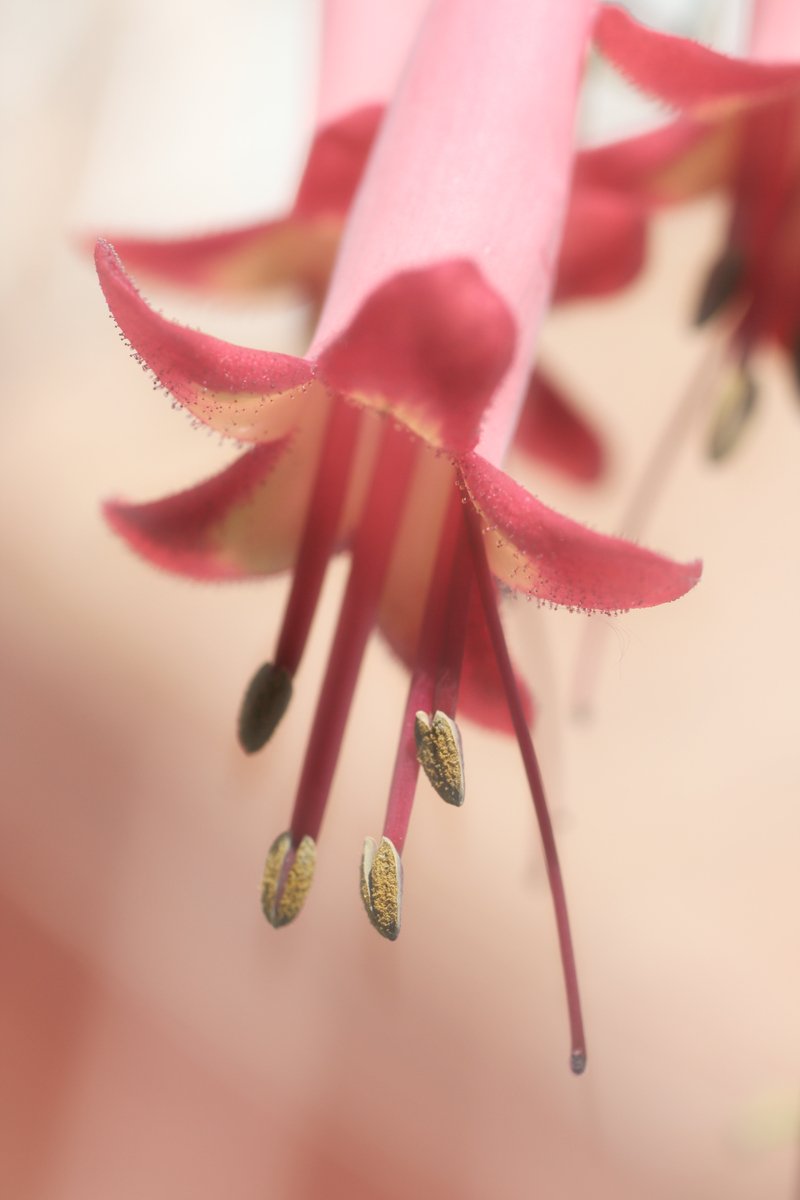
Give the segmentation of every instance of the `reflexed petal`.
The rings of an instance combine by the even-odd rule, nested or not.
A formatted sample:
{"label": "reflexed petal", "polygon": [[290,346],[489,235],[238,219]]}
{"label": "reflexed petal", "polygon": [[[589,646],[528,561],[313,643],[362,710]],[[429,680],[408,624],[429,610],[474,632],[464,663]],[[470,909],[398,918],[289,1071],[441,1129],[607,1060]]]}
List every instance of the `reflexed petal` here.
{"label": "reflexed petal", "polygon": [[737,59],[716,52],[687,39],[654,31],[634,20],[621,8],[601,5],[595,28],[595,41],[601,51],[637,88],[679,109],[707,117],[724,114],[744,105],[792,93],[800,89],[800,63],[770,64],[749,59]]}
{"label": "reflexed petal", "polygon": [[575,187],[596,186],[633,192],[641,202],[659,204],[681,202],[732,182],[737,162],[741,120],[737,116],[714,122],[698,122],[689,118],[683,118],[652,132],[584,151],[577,157]]}
{"label": "reflexed petal", "polygon": [[287,438],[254,447],[221,473],[188,490],[151,502],[134,505],[112,500],[103,507],[108,523],[137,553],[161,568],[199,580],[230,580],[271,573],[291,565],[304,516],[311,475],[307,468],[312,456],[312,449]]}
{"label": "reflexed petal", "polygon": [[580,185],[576,182],[569,203],[557,271],[554,301],[559,302],[575,298],[604,296],[623,287],[634,279],[643,266],[646,240],[646,213],[641,203],[636,199],[613,192]]}
{"label": "reflexed petal", "polygon": [[317,359],[318,376],[329,388],[346,394],[368,406],[387,411],[433,445],[458,455],[476,444],[483,414],[511,361],[515,343],[515,325],[507,306],[470,261],[457,260],[395,274],[368,297],[347,327],[326,346]]}
{"label": "reflexed petal", "polygon": [[571,404],[549,375],[538,369],[532,373],[513,446],[581,482],[594,482],[602,475],[605,465],[605,453],[600,437],[589,423]]}
{"label": "reflexed petal", "polygon": [[119,255],[132,269],[191,286],[210,286],[227,290],[246,291],[293,284],[319,297],[330,274],[344,220],[362,172],[383,111],[380,105],[369,105],[339,119],[319,131],[315,137],[294,206],[285,218],[253,224],[243,228],[178,239],[111,238]]}
{"label": "reflexed petal", "polygon": [[651,606],[680,597],[700,579],[701,563],[679,564],[622,539],[599,534],[547,507],[502,472],[473,453],[460,464],[470,496],[487,523],[487,549],[494,574],[511,588],[548,602],[582,610],[612,611]]}
{"label": "reflexed petal", "polygon": [[295,357],[239,347],[164,319],[147,305],[126,273],[112,247],[99,241],[94,255],[98,273],[109,308],[123,335],[160,384],[198,420],[220,432],[243,441],[272,440],[291,429],[310,398],[307,394],[315,376],[311,363]]}

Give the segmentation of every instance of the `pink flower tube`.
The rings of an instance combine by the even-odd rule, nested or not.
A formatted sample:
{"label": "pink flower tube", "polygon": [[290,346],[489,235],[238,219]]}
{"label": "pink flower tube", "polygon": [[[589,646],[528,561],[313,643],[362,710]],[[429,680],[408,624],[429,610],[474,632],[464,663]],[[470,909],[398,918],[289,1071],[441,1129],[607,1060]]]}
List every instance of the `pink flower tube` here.
{"label": "pink flower tube", "polygon": [[364,649],[377,624],[412,674],[382,837],[366,841],[362,864],[362,896],[373,926],[391,940],[400,932],[401,861],[420,763],[439,796],[456,805],[464,799],[464,766],[456,711],[516,733],[540,824],[559,931],[570,1015],[573,1069],[584,1069],[585,1046],[563,884],[528,721],[528,705],[509,660],[499,616],[496,581],[521,594],[583,610],[614,610],[658,604],[682,595],[699,579],[699,563],[677,564],[623,540],[597,534],[545,507],[498,468],[515,426],[541,317],[546,309],[569,185],[575,104],[594,7],[592,0],[565,6],[555,0],[504,0],[490,9],[482,0],[439,0],[430,9],[381,132],[352,212],[317,331],[305,359],[250,350],[174,325],[149,309],[108,245],[99,243],[96,262],[107,301],[124,335],[163,386],[200,422],[255,446],[223,473],[191,490],[146,505],[109,504],[110,523],[139,553],[166,568],[197,578],[241,578],[293,567],[293,583],[274,655],[252,678],[240,717],[240,741],[251,752],[270,738],[289,701],[327,565],[336,549],[349,550],[350,570],[288,830],[277,838],[268,856],[261,901],[269,921],[280,927],[298,915],[311,885],[318,838]]}
{"label": "pink flower tube", "polygon": [[400,4],[377,5],[368,0],[324,0],[316,129],[293,206],[284,216],[239,228],[175,239],[113,238],[115,246],[131,267],[184,285],[246,291],[268,287],[296,286],[320,300],[333,263],[343,223],[381,119],[385,101],[394,86],[428,0],[404,0]]}

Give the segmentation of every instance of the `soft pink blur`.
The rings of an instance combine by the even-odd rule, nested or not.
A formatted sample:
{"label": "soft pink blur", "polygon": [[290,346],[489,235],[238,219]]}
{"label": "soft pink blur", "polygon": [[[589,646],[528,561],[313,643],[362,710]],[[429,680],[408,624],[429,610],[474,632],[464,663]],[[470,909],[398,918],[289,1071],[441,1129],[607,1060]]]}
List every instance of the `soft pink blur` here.
{"label": "soft pink blur", "polygon": [[[507,612],[517,655],[536,684],[542,712],[538,739],[556,813],[586,1005],[590,1060],[584,1079],[569,1076],[563,999],[549,901],[522,773],[511,742],[467,728],[469,796],[462,812],[421,794],[407,850],[404,931],[396,946],[380,941],[364,919],[356,881],[362,839],[380,818],[404,689],[403,674],[377,645],[368,659],[336,783],[313,892],[296,926],[275,934],[259,914],[258,887],[263,856],[295,782],[343,574],[337,570],[280,739],[254,762],[241,759],[232,734],[241,689],[277,633],[283,584],[197,588],[147,570],[104,530],[98,500],[119,491],[146,496],[208,472],[234,455],[170,411],[117,341],[90,267],[68,248],[65,234],[105,87],[99,62],[115,31],[103,8],[84,5],[85,35],[40,69],[9,153],[18,213],[7,241],[0,546],[6,583],[0,595],[4,801],[0,814],[0,926],[6,979],[0,997],[2,1191],[16,1200],[271,1199],[529,1198],[789,1200],[796,1192],[800,1010],[796,681],[800,672],[800,572],[793,523],[800,508],[800,418],[781,365],[764,360],[762,409],[736,457],[713,470],[690,442],[646,541],[676,557],[704,554],[704,582],[679,604],[608,621],[613,630],[592,724],[573,723],[567,704],[582,618],[518,603]],[[617,445],[618,474],[600,494],[573,491],[550,475],[523,478],[542,499],[599,528],[614,529],[630,481],[703,351],[706,336],[686,329],[699,277],[720,237],[721,209],[712,204],[674,214],[657,226],[651,274],[622,300],[568,309],[544,336],[551,363],[601,414]],[[300,351],[300,314],[175,306],[176,316],[250,343]],[[128,178],[146,206],[170,164],[154,163],[152,176]],[[196,226],[188,181],[173,175],[172,189],[185,188],[186,230]],[[125,177],[125,139],[113,168]]]}

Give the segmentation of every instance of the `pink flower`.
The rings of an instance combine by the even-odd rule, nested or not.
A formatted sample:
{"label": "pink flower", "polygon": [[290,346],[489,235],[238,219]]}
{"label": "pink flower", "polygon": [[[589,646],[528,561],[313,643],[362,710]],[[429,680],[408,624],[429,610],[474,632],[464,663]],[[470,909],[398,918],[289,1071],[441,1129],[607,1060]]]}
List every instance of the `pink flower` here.
{"label": "pink flower", "polygon": [[239,228],[174,239],[112,238],[118,251],[132,268],[186,285],[240,291],[291,285],[301,289],[320,302],[334,262],[343,224],[381,120],[385,102],[395,84],[427,0],[405,0],[402,5],[378,6],[362,0],[325,0],[316,129],[292,208],[284,217]]}
{"label": "pink flower", "polygon": [[641,88],[687,115],[657,132],[583,155],[578,178],[642,199],[650,208],[689,200],[717,187],[727,190],[732,210],[724,244],[708,274],[698,303],[697,322],[719,317],[726,327],[728,384],[722,388],[709,444],[711,457],[722,457],[732,448],[754,407],[756,393],[749,362],[758,346],[775,345],[787,356],[796,376],[800,379],[800,122],[800,60],[800,38],[800,8],[790,0],[762,0],[755,8],[750,59],[738,61],[686,40],[647,30],[618,9],[605,8],[598,19],[597,36],[601,48]]}
{"label": "pink flower", "polygon": [[361,891],[374,927],[393,940],[400,928],[401,862],[420,761],[439,795],[455,805],[463,800],[464,774],[456,711],[516,732],[540,824],[559,929],[570,1013],[574,1070],[583,1069],[585,1048],[563,887],[521,690],[504,647],[495,582],[530,597],[583,610],[629,609],[678,598],[699,579],[699,564],[679,565],[620,539],[598,535],[547,508],[500,471],[524,394],[538,326],[548,298],[569,182],[574,106],[594,6],[591,0],[560,8],[542,0],[506,0],[491,10],[480,0],[440,0],[432,6],[377,142],[350,217],[320,320],[305,359],[246,349],[171,323],[148,308],[108,244],[99,243],[95,260],[107,301],[124,336],[163,386],[199,421],[254,447],[220,475],[188,491],[143,505],[108,504],[109,522],[137,551],[162,567],[200,579],[236,579],[294,568],[292,589],[273,660],[258,671],[245,698],[240,729],[244,749],[255,750],[271,735],[289,699],[329,559],[340,548],[351,552],[350,571],[288,831],[274,841],[264,874],[263,906],[277,927],[297,916],[311,884],[318,837],[364,649],[377,623],[412,674],[382,838],[366,840]]}
{"label": "pink flower", "polygon": [[[324,15],[317,128],[294,203],[287,216],[241,228],[175,239],[109,238],[128,267],[184,285],[242,291],[292,285],[321,303],[332,268],[341,231],[409,45],[418,28],[424,6],[422,0],[412,0],[387,10],[356,0],[327,0]],[[627,195],[590,182],[570,197],[554,292],[556,301],[605,295],[627,284],[640,268],[644,253],[645,219],[641,204]],[[603,473],[606,457],[602,439],[557,382],[540,367],[532,371],[516,439],[516,448],[579,482],[593,482]]]}

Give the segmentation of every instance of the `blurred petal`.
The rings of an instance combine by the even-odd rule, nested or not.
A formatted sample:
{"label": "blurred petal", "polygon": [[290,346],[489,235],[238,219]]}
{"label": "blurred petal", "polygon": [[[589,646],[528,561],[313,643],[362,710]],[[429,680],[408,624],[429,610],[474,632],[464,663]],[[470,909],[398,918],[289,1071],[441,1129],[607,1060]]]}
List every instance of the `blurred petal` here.
{"label": "blurred petal", "polygon": [[648,133],[583,151],[576,160],[575,189],[591,186],[635,192],[638,200],[659,203],[667,203],[685,200],[727,183],[732,179],[737,159],[738,123],[735,119],[706,123],[686,118],[678,120]]}
{"label": "blurred petal", "polygon": [[[470,604],[458,706],[459,715],[470,719],[483,727],[510,735],[514,732],[494,650],[489,639],[476,589],[473,589]],[[535,715],[534,703],[527,685],[519,672],[515,670],[516,683],[528,725],[532,726]]]}
{"label": "blurred petal", "polygon": [[634,279],[643,266],[646,240],[646,212],[637,199],[610,191],[579,185],[573,188],[568,209],[557,272],[554,300],[558,302],[575,298],[604,296],[623,287]]}
{"label": "blurred petal", "polygon": [[720,116],[751,103],[796,92],[800,85],[800,64],[792,63],[771,64],[726,56],[687,39],[654,31],[634,20],[623,9],[612,6],[601,6],[595,28],[595,39],[599,48],[631,83],[642,91],[682,110],[691,110],[695,116]]}
{"label": "blurred petal", "polygon": [[362,172],[383,111],[378,104],[348,114],[319,130],[315,136],[294,206],[286,217],[233,230],[176,239],[112,238],[117,252],[131,268],[192,286],[211,286],[229,290],[252,290],[292,284],[320,295],[330,273],[345,217]]}
{"label": "blurred petal", "polygon": [[516,448],[581,482],[595,482],[602,474],[605,467],[605,452],[599,435],[583,416],[573,407],[563,392],[543,370],[535,369],[531,376],[514,443]]}
{"label": "blurred petal", "polygon": [[575,609],[609,611],[647,607],[678,598],[696,584],[701,574],[701,563],[679,564],[622,539],[598,534],[547,507],[489,463],[473,453],[461,465],[470,497],[487,522],[487,545],[493,571],[501,581],[529,596]]}

